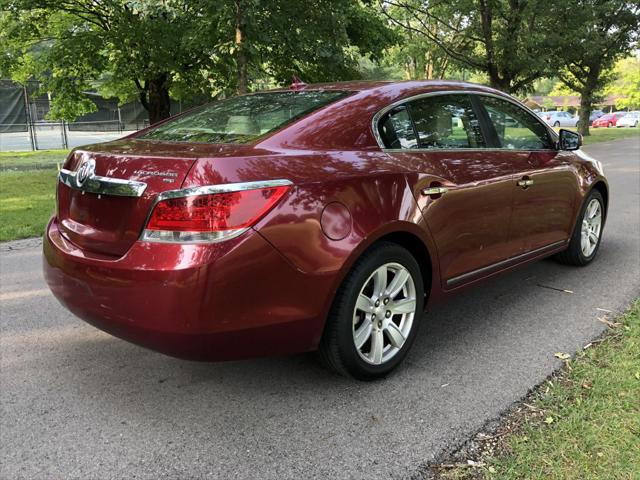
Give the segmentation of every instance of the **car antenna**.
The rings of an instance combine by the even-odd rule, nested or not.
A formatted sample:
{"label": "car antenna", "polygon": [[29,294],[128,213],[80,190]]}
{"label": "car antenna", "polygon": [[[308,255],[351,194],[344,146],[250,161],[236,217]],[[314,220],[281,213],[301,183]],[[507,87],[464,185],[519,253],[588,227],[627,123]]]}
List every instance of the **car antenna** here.
{"label": "car antenna", "polygon": [[294,91],[298,91],[303,89],[308,85],[300,79],[300,78],[295,75],[293,75],[292,80],[292,82],[290,86],[290,89]]}

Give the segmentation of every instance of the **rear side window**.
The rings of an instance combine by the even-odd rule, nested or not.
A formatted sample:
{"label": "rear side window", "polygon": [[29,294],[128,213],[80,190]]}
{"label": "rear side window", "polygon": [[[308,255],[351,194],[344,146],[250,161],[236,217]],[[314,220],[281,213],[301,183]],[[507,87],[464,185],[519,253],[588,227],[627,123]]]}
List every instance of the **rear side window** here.
{"label": "rear side window", "polygon": [[490,118],[497,135],[498,147],[507,149],[528,150],[544,150],[553,148],[553,142],[547,128],[535,117],[520,107],[508,101],[493,97],[479,96]]}
{"label": "rear side window", "polygon": [[137,138],[170,141],[204,143],[222,143],[241,144],[250,143],[260,137],[281,128],[289,123],[348,95],[350,92],[338,91],[311,91],[275,92],[234,97],[206,105],[150,130]]}
{"label": "rear side window", "polygon": [[468,95],[438,95],[427,97],[413,101],[409,104],[418,137],[418,147],[422,149],[429,149],[433,148],[444,149],[484,148],[486,144],[477,118]]}
{"label": "rear side window", "polygon": [[379,129],[380,135],[386,148],[393,149],[413,149],[417,147],[417,140],[411,119],[405,106],[399,106],[386,113],[379,123]]}

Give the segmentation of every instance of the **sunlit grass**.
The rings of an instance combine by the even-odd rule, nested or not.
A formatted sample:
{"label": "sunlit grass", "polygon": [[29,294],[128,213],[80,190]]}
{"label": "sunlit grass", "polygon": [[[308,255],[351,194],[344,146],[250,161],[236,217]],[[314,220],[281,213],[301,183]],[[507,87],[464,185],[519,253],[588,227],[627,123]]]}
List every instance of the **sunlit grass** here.
{"label": "sunlit grass", "polygon": [[[640,128],[630,128],[626,127],[616,128],[596,128],[590,127],[590,135],[584,137],[583,140],[585,145],[616,140],[625,138],[636,137],[640,140]],[[563,127],[569,130],[576,130],[575,128]],[[554,129],[558,131],[559,127]]]}
{"label": "sunlit grass", "polygon": [[0,152],[0,169],[44,167],[54,167],[59,164],[63,164],[69,152],[68,150],[38,150],[40,151],[18,152]]}
{"label": "sunlit grass", "polygon": [[56,168],[46,170],[12,171],[0,172],[0,241],[5,241],[42,235],[46,224],[55,209],[55,190],[57,174]]}

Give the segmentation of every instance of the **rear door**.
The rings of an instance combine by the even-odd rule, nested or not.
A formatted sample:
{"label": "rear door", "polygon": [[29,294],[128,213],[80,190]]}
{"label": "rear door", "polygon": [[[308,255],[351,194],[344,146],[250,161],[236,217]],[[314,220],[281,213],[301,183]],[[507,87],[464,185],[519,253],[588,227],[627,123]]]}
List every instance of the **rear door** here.
{"label": "rear door", "polygon": [[479,99],[486,112],[493,130],[491,140],[496,150],[496,155],[513,166],[515,174],[512,184],[513,208],[509,231],[509,250],[511,257],[553,247],[567,240],[571,233],[573,225],[573,214],[578,193],[577,176],[572,163],[573,153],[556,150],[555,141],[548,129],[536,116],[517,104],[506,99],[493,96],[479,95]]}
{"label": "rear door", "polygon": [[450,289],[487,273],[484,269],[506,258],[506,252],[513,191],[513,161],[509,158],[500,156],[487,149],[485,126],[480,122],[470,96],[464,93],[430,95],[410,101],[387,112],[378,123],[379,132],[385,144],[387,153],[416,173],[409,175],[409,182],[432,237],[437,247],[443,286]]}

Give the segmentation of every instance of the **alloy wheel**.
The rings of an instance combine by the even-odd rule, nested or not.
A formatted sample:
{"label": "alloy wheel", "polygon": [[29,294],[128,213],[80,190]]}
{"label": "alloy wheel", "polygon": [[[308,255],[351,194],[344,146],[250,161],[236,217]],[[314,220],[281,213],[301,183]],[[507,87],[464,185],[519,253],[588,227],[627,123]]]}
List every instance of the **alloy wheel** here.
{"label": "alloy wheel", "polygon": [[369,364],[380,365],[387,362],[397,354],[402,348],[411,331],[416,308],[416,290],[414,280],[409,270],[401,264],[393,262],[384,264],[375,270],[364,283],[358,296],[353,314],[353,341],[360,357]]}
{"label": "alloy wheel", "polygon": [[583,217],[581,231],[581,250],[583,255],[588,258],[592,255],[597,247],[600,237],[602,222],[602,206],[598,199],[594,198],[588,204]]}

